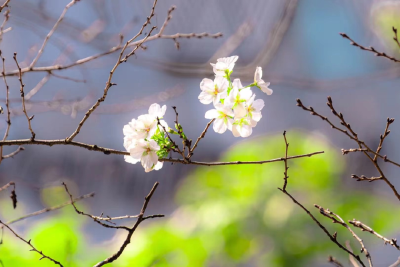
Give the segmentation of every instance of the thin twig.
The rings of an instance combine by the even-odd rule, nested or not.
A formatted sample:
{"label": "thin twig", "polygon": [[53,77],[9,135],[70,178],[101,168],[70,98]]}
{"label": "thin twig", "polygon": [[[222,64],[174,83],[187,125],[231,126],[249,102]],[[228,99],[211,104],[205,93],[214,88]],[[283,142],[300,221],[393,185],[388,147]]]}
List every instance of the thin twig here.
{"label": "thin twig", "polygon": [[31,133],[31,140],[34,140],[36,135],[35,136],[35,132],[32,130],[31,121],[32,120],[34,116],[29,117],[27,113],[25,105],[24,86],[25,86],[22,81],[22,76],[21,69],[18,63],[17,58],[17,52],[16,54],[15,52],[13,57],[17,66],[19,73],[18,79],[20,83],[20,92],[22,100],[22,109],[25,115],[28,122],[28,126]]}
{"label": "thin twig", "polygon": [[0,6],[0,13],[6,6],[7,8],[9,3],[10,1],[10,0],[6,0],[4,4]]}
{"label": "thin twig", "polygon": [[356,181],[365,181],[372,182],[378,180],[382,180],[383,178],[382,176],[376,177],[367,177],[363,175],[359,176],[355,174],[353,174],[352,173],[351,178],[358,180]]}
{"label": "thin twig", "polygon": [[394,119],[392,118],[387,118],[387,122],[384,133],[383,135],[380,135],[380,141],[374,157],[373,160],[374,161],[376,162],[378,157],[377,154],[379,154],[382,148],[383,142],[386,137],[390,134],[389,126],[394,122]]}
{"label": "thin twig", "polygon": [[286,135],[286,131],[284,131],[283,134],[284,139],[285,143],[285,157],[284,161],[285,165],[284,174],[284,181],[283,190],[286,191],[286,189],[288,181],[287,181],[289,177],[288,176],[288,170],[289,168],[287,163],[288,155],[288,151],[289,143],[287,141]]}
{"label": "thin twig", "polygon": [[[349,254],[349,260],[353,267],[359,267],[359,266],[356,260],[353,256]],[[345,243],[346,247],[349,251],[353,252],[352,247],[351,249],[350,241],[346,240]]]}
{"label": "thin twig", "polygon": [[[27,67],[21,69],[21,73],[30,72],[42,72],[57,71],[67,69],[87,63],[91,61],[105,56],[121,50],[124,47],[119,45],[119,46],[114,47],[107,51],[80,59],[72,63],[64,65],[53,65],[41,67],[35,67],[31,68]],[[129,47],[140,46],[146,42],[153,41],[159,39],[166,39],[189,38],[195,38],[199,39],[208,37],[209,38],[218,38],[222,37],[222,33],[209,34],[211,33],[179,33],[171,35],[160,35],[156,34],[147,38],[146,37],[142,39],[135,42],[130,43]],[[13,70],[4,74],[7,76],[13,76],[18,75],[19,71],[17,70]]]}
{"label": "thin twig", "polygon": [[100,103],[105,101],[108,91],[112,86],[117,84],[112,83],[112,79],[115,72],[118,67],[121,63],[126,62],[129,57],[134,54],[137,49],[146,41],[156,27],[152,27],[150,31],[147,33],[145,38],[129,53],[122,58],[125,51],[129,45],[131,43],[139,36],[143,33],[144,28],[150,23],[151,19],[154,15],[154,11],[157,0],[155,0],[152,8],[149,17],[147,17],[146,21],[142,26],[140,30],[136,35],[126,42],[119,55],[118,59],[116,63],[110,72],[106,84],[102,97],[98,99],[96,103],[86,112],[84,117],[78,125],[77,129],[68,137],[66,139],[67,142],[71,142],[79,133],[84,123],[100,104]]}
{"label": "thin twig", "polygon": [[77,198],[74,198],[73,201],[69,201],[62,204],[40,210],[23,216],[9,221],[5,223],[8,225],[24,220],[28,218],[32,217],[48,212],[60,209],[71,204],[87,198],[94,197],[95,193],[91,193],[89,194],[83,195]]}
{"label": "thin twig", "polygon": [[[10,197],[12,201],[13,208],[15,209],[17,206],[17,198],[16,191],[15,193],[16,187],[15,182],[10,182],[8,183],[2,187],[0,187],[0,192],[6,189],[11,186],[13,186],[13,190],[11,192]],[[0,243],[1,245],[1,241]]]}
{"label": "thin twig", "polygon": [[21,146],[19,147],[14,151],[8,154],[1,157],[1,159],[13,158],[16,155],[20,152],[24,150],[25,150],[24,147]]}
{"label": "thin twig", "polygon": [[[5,75],[4,77],[5,69],[5,59],[2,55],[2,51],[0,49],[0,57],[2,61],[2,68],[3,80],[5,85],[6,91],[6,101],[7,123],[7,127],[4,136],[2,140],[4,141],[7,139],[11,125],[11,119],[9,103],[9,87]],[[0,150],[0,164],[3,158],[3,148],[1,145]]]}
{"label": "thin twig", "polygon": [[383,240],[385,245],[388,244],[389,244],[394,247],[398,250],[400,250],[400,248],[398,244],[397,243],[397,239],[393,238],[390,240],[381,235],[376,232],[370,227],[361,222],[354,219],[353,220],[349,220],[349,223],[356,227],[360,228],[363,232],[364,231],[368,232],[374,235]]}
{"label": "thin twig", "polygon": [[156,182],[149,193],[145,198],[145,200],[139,215],[138,216],[136,223],[134,224],[132,228],[129,228],[129,232],[126,238],[121,246],[117,252],[111,256],[93,266],[95,267],[99,267],[112,262],[118,259],[130,242],[131,238],[133,234],[136,230],[140,223],[147,219],[152,218],[160,217],[164,217],[164,215],[153,215],[145,217],[144,218],[144,214],[147,208],[149,202],[157,187],[159,183],[157,182]]}
{"label": "thin twig", "polygon": [[69,8],[79,1],[80,0],[73,0],[68,4],[66,5],[60,16],[56,22],[53,27],[50,31],[45,38],[45,39],[36,56],[33,60],[29,66],[30,69],[32,69],[36,64],[42,54],[47,43],[50,38],[56,30],[59,25],[65,16]]}
{"label": "thin twig", "polygon": [[348,226],[340,216],[332,212],[328,209],[324,209],[324,208],[320,206],[315,204],[314,206],[318,209],[319,209],[320,213],[326,217],[331,219],[333,223],[337,223],[341,225],[347,229],[360,244],[361,246],[361,252],[363,252],[367,258],[370,266],[372,267],[373,266],[371,256],[365,246],[362,239],[356,235],[354,231]]}
{"label": "thin twig", "polygon": [[5,185],[1,187],[0,188],[0,192],[6,189],[11,186],[14,186],[14,190],[15,188],[15,182],[10,182]]}
{"label": "thin twig", "polygon": [[343,267],[343,266],[338,260],[331,256],[328,257],[328,262],[333,264],[334,266],[339,267]]}
{"label": "thin twig", "polygon": [[191,149],[190,148],[190,152],[188,156],[189,160],[192,156],[194,151],[198,145],[198,144],[202,138],[204,138],[206,133],[210,126],[214,121],[216,119],[211,119],[213,120],[210,120],[207,124],[205,128],[198,138],[197,139],[195,143]]}
{"label": "thin twig", "polygon": [[343,38],[347,39],[352,42],[350,44],[361,49],[362,50],[368,51],[375,54],[375,55],[379,57],[383,57],[388,59],[397,63],[400,62],[400,60],[397,59],[382,52],[377,51],[374,47],[366,47],[361,45],[356,42],[346,34],[344,33],[340,33],[340,34]]}
{"label": "thin twig", "polygon": [[[328,100],[327,104],[331,110],[331,111],[336,117],[340,119],[341,125],[345,126],[347,130],[339,128],[333,124],[330,120],[316,112],[312,107],[305,107],[302,103],[300,99],[297,99],[297,106],[301,107],[304,110],[311,112],[312,115],[317,116],[326,121],[331,125],[331,127],[347,135],[351,139],[358,143],[359,149],[372,163],[380,174],[381,178],[392,190],[399,201],[400,199],[400,195],[394,186],[387,178],[383,173],[379,165],[368,153],[371,153],[381,158],[386,162],[389,162],[397,166],[400,166],[400,164],[396,163],[392,161],[388,160],[387,155],[383,156],[379,154],[370,148],[364,141],[360,140],[356,132],[355,133],[350,124],[346,122],[342,113],[336,111],[333,106],[333,102],[330,96]],[[387,119],[392,121],[389,123],[393,123],[392,119]],[[353,151],[358,151],[356,150],[353,149]]]}
{"label": "thin twig", "polygon": [[400,43],[398,38],[397,29],[398,28],[392,27],[392,32],[393,30],[394,34],[393,40],[395,41],[399,48],[400,48]]}
{"label": "thin twig", "polygon": [[63,267],[63,265],[58,261],[46,255],[41,251],[37,249],[32,244],[30,239],[27,241],[16,233],[13,229],[11,229],[8,225],[4,223],[0,220],[0,224],[1,224],[7,228],[9,230],[18,238],[22,241],[27,244],[31,247],[31,250],[29,251],[33,251],[41,255],[41,257],[39,260],[45,259],[45,258],[51,261],[55,264],[60,266]]}
{"label": "thin twig", "polygon": [[328,230],[314,217],[308,209],[307,209],[300,203],[290,194],[282,189],[278,188],[280,190],[285,194],[291,198],[293,202],[302,208],[313,220],[328,236],[333,243],[334,243],[340,248],[346,252],[350,255],[354,257],[361,265],[365,267],[365,265],[362,261],[358,255],[356,255],[352,252],[346,248],[341,244],[338,242],[336,237],[337,237],[336,233],[332,234],[330,234]]}
{"label": "thin twig", "polygon": [[67,185],[63,182],[62,184],[64,187],[68,195],[69,195],[71,204],[75,210],[78,214],[86,216],[93,219],[95,222],[107,228],[122,229],[129,230],[129,228],[124,226],[115,226],[106,224],[100,221],[94,216],[81,211],[76,207],[75,202],[72,195],[69,191]]}

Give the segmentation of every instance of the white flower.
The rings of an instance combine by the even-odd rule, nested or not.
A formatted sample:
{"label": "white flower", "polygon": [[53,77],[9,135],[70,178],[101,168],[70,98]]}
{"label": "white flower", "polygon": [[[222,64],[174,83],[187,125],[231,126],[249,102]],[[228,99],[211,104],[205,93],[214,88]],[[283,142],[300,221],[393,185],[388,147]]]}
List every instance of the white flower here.
{"label": "white flower", "polygon": [[240,79],[235,79],[232,84],[233,88],[229,95],[225,100],[225,105],[233,109],[234,111],[234,116],[237,118],[243,117],[247,115],[246,108],[246,102],[250,99],[252,95],[252,91],[248,88],[247,88],[240,90],[240,88],[243,88],[242,83],[241,85]]}
{"label": "white flower", "polygon": [[126,161],[131,163],[140,161],[146,172],[153,170],[156,166],[159,170],[162,166],[162,164],[157,166],[158,161],[158,156],[156,152],[160,150],[160,148],[158,144],[153,140],[145,141],[147,140],[140,140],[134,145],[133,145],[129,148],[130,156],[133,159],[128,159],[131,161],[129,161],[125,158]]}
{"label": "white flower", "polygon": [[227,80],[225,78],[221,77],[215,77],[214,82],[210,79],[206,78],[203,79],[200,84],[200,88],[202,91],[199,96],[198,98],[202,104],[210,104],[212,101],[214,104],[219,103],[220,99],[224,99],[227,95],[227,89],[229,85]]}
{"label": "white flower", "polygon": [[227,129],[231,130],[232,128],[232,124],[233,120],[232,118],[234,114],[230,108],[219,103],[214,105],[216,109],[214,109],[210,110],[205,113],[205,118],[210,119],[215,119],[213,126],[214,131],[221,134],[225,132]]}
{"label": "white flower", "polygon": [[232,132],[235,137],[239,137],[239,136],[243,137],[247,137],[251,135],[252,133],[252,127],[249,119],[247,118],[242,118],[235,120],[232,126]]}
{"label": "white flower", "polygon": [[255,127],[258,121],[262,118],[261,111],[263,109],[264,105],[264,101],[261,99],[253,100],[255,99],[255,95],[254,95],[247,101],[246,105],[247,104],[246,110],[248,115],[250,119],[251,126],[254,127]]}
{"label": "white flower", "polygon": [[[134,130],[136,140],[137,139],[145,139],[149,138],[154,135],[157,129],[157,121],[156,119],[153,115],[147,114],[138,117],[138,121],[137,119],[131,126]],[[132,122],[134,121],[133,119]]]}
{"label": "white flower", "polygon": [[227,71],[230,73],[233,69],[238,58],[238,56],[233,56],[229,57],[221,58],[217,59],[217,64],[209,63],[213,66],[213,70],[216,76],[225,76]]}
{"label": "white flower", "polygon": [[148,113],[156,118],[158,118],[157,117],[161,119],[165,115],[166,109],[166,105],[160,107],[160,105],[156,103],[153,103],[149,108],[149,109]]}
{"label": "white flower", "polygon": [[273,92],[273,90],[267,87],[271,84],[268,81],[267,83],[263,80],[262,79],[262,69],[261,67],[257,67],[256,70],[254,77],[254,81],[255,85],[256,86],[262,90],[262,91],[268,95],[271,95]]}

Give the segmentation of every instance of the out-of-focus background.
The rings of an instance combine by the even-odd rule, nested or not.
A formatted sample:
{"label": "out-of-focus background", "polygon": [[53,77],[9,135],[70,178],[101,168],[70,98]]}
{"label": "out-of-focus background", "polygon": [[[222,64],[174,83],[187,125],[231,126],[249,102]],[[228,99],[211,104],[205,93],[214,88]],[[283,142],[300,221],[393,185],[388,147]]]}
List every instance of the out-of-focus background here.
{"label": "out-of-focus background", "polygon": [[[221,135],[210,130],[192,158],[201,161],[232,160],[263,160],[284,156],[283,131],[287,129],[291,155],[324,150],[325,154],[289,162],[289,190],[318,217],[314,202],[336,212],[346,220],[359,219],[387,237],[399,237],[398,202],[383,182],[364,183],[349,179],[352,173],[374,176],[376,171],[361,154],[341,155],[340,148],[353,148],[354,144],[343,135],[332,130],[327,124],[296,107],[296,97],[329,117],[330,113],[325,103],[328,95],[332,96],[336,108],[343,113],[364,141],[376,147],[388,117],[398,117],[400,69],[396,64],[353,47],[338,34],[343,31],[358,42],[398,57],[400,53],[392,38],[391,26],[399,26],[400,1],[283,0],[279,1],[176,1],[158,2],[152,25],[161,26],[171,5],[178,7],[164,33],[223,32],[223,38],[179,39],[180,49],[176,49],[174,41],[162,39],[146,43],[146,47],[118,68],[106,101],[90,117],[75,140],[106,147],[123,150],[123,125],[145,112],[150,104],[156,102],[167,105],[166,120],[172,125],[175,117],[171,106],[177,106],[180,122],[189,138],[196,139],[207,123],[203,113],[212,108],[198,102],[200,80],[214,76],[209,63],[222,56],[239,55],[233,76],[251,84],[256,66],[263,66],[265,80],[270,82],[274,93],[270,97],[254,89],[257,96],[265,101],[263,116],[249,139],[235,138],[229,131]],[[148,214],[166,214],[165,218],[149,220],[140,225],[124,255],[110,266],[328,266],[327,257],[331,255],[348,264],[348,256],[336,247],[306,214],[277,189],[282,186],[284,162],[255,166],[202,167],[164,164],[162,170],[145,173],[141,166],[126,163],[122,156],[104,154],[66,146],[25,146],[25,150],[11,159],[4,159],[0,167],[0,186],[12,180],[17,185],[18,207],[13,211],[7,190],[0,193],[0,219],[5,222],[44,208],[54,206],[69,200],[60,183],[66,181],[75,197],[95,191],[95,197],[80,201],[78,207],[92,214],[115,216],[138,214],[144,198],[156,180],[161,183],[148,208]],[[86,0],[72,6],[47,45],[37,66],[70,63],[82,58],[106,51],[119,43],[119,33],[127,39],[135,35],[150,12],[152,1]],[[27,103],[28,115],[35,115],[32,125],[38,139],[62,139],[72,133],[87,110],[102,94],[110,70],[119,55],[114,53],[88,63],[55,73],[77,79],[73,81],[52,76]],[[123,241],[125,232],[104,228],[75,213],[70,206],[13,224],[13,228],[49,255],[69,266],[90,266],[114,253]],[[10,18],[5,27],[13,29],[3,34],[0,46],[6,61],[6,71],[16,70],[11,56],[16,52],[23,67],[29,65],[46,36],[69,1],[10,1]],[[0,265],[5,266],[53,266],[51,262],[43,259],[5,230],[0,248]],[[30,138],[26,120],[22,113],[18,79],[9,76],[12,122],[9,140]],[[359,232],[378,266],[387,266],[397,260],[398,252],[374,237]],[[394,123],[382,153],[399,160],[398,124]],[[339,241],[350,240],[355,252],[359,246],[346,231],[321,216],[321,220],[330,231],[339,231]],[[25,91],[30,90],[45,80],[47,73],[24,74]],[[382,165],[393,185],[400,186],[395,167]],[[6,130],[6,115],[2,114],[0,120],[0,131]],[[5,86],[1,83],[0,102],[5,103]],[[131,225],[134,221],[126,220],[122,224]],[[5,154],[16,148],[6,147]]]}

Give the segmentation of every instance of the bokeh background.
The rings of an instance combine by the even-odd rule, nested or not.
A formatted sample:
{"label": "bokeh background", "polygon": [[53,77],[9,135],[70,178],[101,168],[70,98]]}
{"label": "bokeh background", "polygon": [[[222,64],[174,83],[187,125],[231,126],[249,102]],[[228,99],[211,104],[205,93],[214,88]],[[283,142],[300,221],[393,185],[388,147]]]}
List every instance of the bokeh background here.
{"label": "bokeh background", "polygon": [[[222,32],[224,36],[218,39],[183,39],[178,50],[172,40],[159,40],[146,43],[146,48],[119,67],[114,77],[115,86],[110,89],[107,99],[85,124],[75,140],[106,147],[123,150],[122,128],[133,118],[145,113],[152,102],[168,105],[166,119],[171,125],[175,116],[171,107],[176,105],[186,136],[196,139],[207,123],[204,114],[210,107],[201,104],[198,100],[200,80],[213,76],[209,63],[222,56],[239,55],[233,76],[251,83],[256,66],[263,66],[266,81],[270,81],[274,93],[271,97],[256,91],[257,97],[264,99],[263,117],[249,139],[234,138],[229,131],[222,136],[210,130],[196,151],[193,160],[205,161],[228,160],[262,160],[284,156],[283,131],[287,129],[291,155],[324,150],[325,154],[289,162],[289,190],[332,231],[338,231],[340,241],[350,240],[354,250],[358,250],[358,245],[348,232],[319,215],[312,205],[316,203],[339,214],[346,220],[359,219],[389,238],[399,237],[398,202],[383,182],[364,183],[349,179],[352,173],[374,176],[376,171],[361,154],[341,155],[340,148],[353,148],[355,144],[320,120],[296,107],[296,97],[330,117],[330,112],[325,105],[328,94],[362,138],[373,147],[377,145],[388,116],[397,118],[398,113],[400,69],[396,64],[353,47],[338,34],[343,31],[360,43],[399,57],[398,48],[392,40],[391,26],[399,26],[400,1],[322,1],[318,0],[250,1],[168,1],[158,2],[152,25],[161,26],[171,5],[177,7],[165,33]],[[256,166],[204,167],[164,164],[163,170],[145,173],[141,166],[125,163],[121,156],[92,152],[74,147],[57,147],[25,146],[25,150],[11,159],[4,160],[0,167],[0,186],[12,180],[17,185],[18,207],[14,211],[7,190],[0,193],[0,220],[8,221],[38,210],[68,201],[60,182],[66,181],[75,197],[95,191],[95,197],[80,201],[78,207],[92,214],[115,216],[139,213],[144,198],[156,180],[161,183],[148,208],[148,214],[166,214],[165,218],[149,220],[140,225],[123,257],[110,266],[330,266],[326,259],[330,254],[348,265],[348,256],[334,245],[309,217],[276,188],[282,186],[284,162]],[[64,64],[105,51],[118,44],[120,33],[129,38],[137,33],[150,11],[152,1],[88,0],[79,2],[71,8],[46,47],[38,66],[53,65],[56,59]],[[102,94],[108,74],[119,55],[115,53],[58,73],[86,82],[78,82],[51,77],[34,97],[27,102],[28,114],[35,115],[32,125],[38,139],[58,139],[67,137],[73,132],[86,111]],[[123,241],[125,233],[104,228],[75,213],[70,206],[10,225],[48,255],[70,266],[90,266],[114,253]],[[6,71],[15,70],[12,54],[17,51],[22,66],[29,64],[68,1],[11,1],[9,26],[12,30],[4,34],[0,46],[6,61]],[[51,262],[43,260],[6,230],[0,248],[0,266],[53,266]],[[9,139],[24,139],[30,136],[25,117],[21,112],[18,79],[10,76],[9,81],[12,106],[12,124]],[[397,260],[398,252],[374,237],[356,230],[364,240],[377,266],[387,266]],[[400,158],[397,138],[400,128],[395,122],[382,151],[396,161]],[[47,73],[28,73],[23,76],[26,91],[33,89]],[[395,186],[400,186],[395,167],[383,165],[384,170]],[[5,101],[5,86],[0,82],[2,107]],[[2,131],[6,130],[6,115],[2,114],[0,125]],[[133,220],[117,222],[131,226]],[[5,154],[16,149],[6,147]]]}

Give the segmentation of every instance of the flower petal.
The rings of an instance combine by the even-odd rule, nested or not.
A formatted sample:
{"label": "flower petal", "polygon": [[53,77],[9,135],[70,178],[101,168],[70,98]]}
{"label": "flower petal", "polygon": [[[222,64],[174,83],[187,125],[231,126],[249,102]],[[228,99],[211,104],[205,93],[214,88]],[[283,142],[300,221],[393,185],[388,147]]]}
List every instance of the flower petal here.
{"label": "flower petal", "polygon": [[227,130],[227,125],[224,120],[225,119],[216,119],[213,124],[213,128],[215,132],[222,134],[223,133]]}
{"label": "flower petal", "polygon": [[219,112],[215,109],[212,109],[208,111],[205,114],[205,118],[208,119],[214,119],[218,117],[219,116]]}

